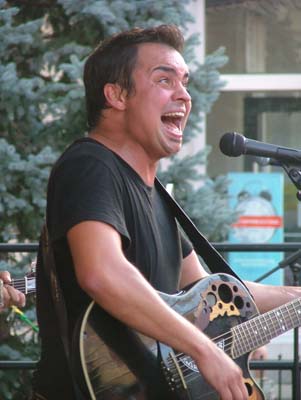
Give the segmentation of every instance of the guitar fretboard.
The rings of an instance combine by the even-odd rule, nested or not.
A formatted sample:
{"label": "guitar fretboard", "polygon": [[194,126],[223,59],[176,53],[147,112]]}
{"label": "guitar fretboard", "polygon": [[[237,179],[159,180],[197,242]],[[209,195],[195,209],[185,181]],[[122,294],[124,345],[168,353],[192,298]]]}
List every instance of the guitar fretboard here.
{"label": "guitar fretboard", "polygon": [[35,277],[23,277],[25,278],[12,279],[11,282],[11,286],[21,291],[22,293],[27,294],[34,293],[36,290],[36,281]]}
{"label": "guitar fretboard", "polygon": [[292,329],[301,325],[301,299],[297,299],[280,307],[258,316],[241,324],[236,326],[231,329],[233,336],[233,342],[232,355],[234,359],[239,357],[268,343],[272,339]]}

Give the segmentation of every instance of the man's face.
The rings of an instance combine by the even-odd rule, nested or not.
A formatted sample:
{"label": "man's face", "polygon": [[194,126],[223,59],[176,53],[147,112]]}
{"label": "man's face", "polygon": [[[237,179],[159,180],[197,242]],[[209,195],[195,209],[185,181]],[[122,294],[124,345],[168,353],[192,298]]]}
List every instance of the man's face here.
{"label": "man's face", "polygon": [[183,58],[177,51],[170,47],[165,45],[152,43],[147,43],[139,46],[137,63],[132,75],[134,84],[134,91],[127,99],[126,128],[129,135],[141,148],[151,160],[156,161],[163,157],[171,155],[179,151],[182,144],[183,131],[185,127],[191,108],[191,98],[187,91],[188,77],[188,68]]}

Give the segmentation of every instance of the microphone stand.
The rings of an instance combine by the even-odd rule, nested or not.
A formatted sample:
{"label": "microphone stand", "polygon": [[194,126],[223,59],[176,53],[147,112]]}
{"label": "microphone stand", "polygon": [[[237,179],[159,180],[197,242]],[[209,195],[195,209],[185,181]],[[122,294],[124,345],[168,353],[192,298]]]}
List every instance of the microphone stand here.
{"label": "microphone stand", "polygon": [[[299,355],[299,329],[295,327],[294,332],[294,369],[292,378],[294,399],[300,399],[301,388],[300,381]],[[297,196],[298,201],[301,201],[301,170],[295,166],[292,166],[283,164],[282,166],[285,171],[290,179],[297,189],[296,198]],[[300,285],[299,278],[300,268],[299,264],[294,263],[291,268],[293,275],[293,281],[295,286]]]}
{"label": "microphone stand", "polygon": [[[254,281],[256,282],[260,282],[264,279],[272,274],[282,268],[283,269],[287,267],[290,267],[293,273],[295,278],[295,268],[297,267],[298,271],[300,269],[301,271],[301,267],[297,262],[300,258],[301,260],[301,249],[300,249],[280,262],[279,262],[277,266],[259,277]],[[294,286],[295,284],[295,279],[294,280]],[[298,281],[296,285],[297,287],[298,283]]]}
{"label": "microphone stand", "polygon": [[[292,372],[293,400],[300,400],[301,396],[300,374],[299,359],[299,329],[298,327],[294,329],[294,368]],[[297,261],[301,255],[301,250],[298,250],[296,253],[280,262],[277,267],[273,269],[256,280],[258,282],[266,277],[280,268],[284,268],[287,266],[289,266],[293,274],[293,286],[300,286],[299,277],[301,269],[301,265]],[[273,161],[284,169],[292,183],[294,184],[297,189],[296,198],[297,196],[298,201],[301,201],[301,164],[300,162],[293,165],[286,164],[277,160],[271,160]]]}
{"label": "microphone stand", "polygon": [[299,202],[300,200],[301,202],[301,164],[299,168],[295,167],[297,166],[287,165],[283,163],[280,163],[280,164],[287,174],[290,179],[297,189],[297,193],[296,196]]}
{"label": "microphone stand", "polygon": [[[294,399],[300,399],[301,395],[300,396],[301,391],[300,378],[299,356],[299,329],[298,327],[294,329],[294,368],[292,376],[293,389]],[[299,286],[300,284],[299,279],[301,267],[300,264],[294,264],[292,265],[291,269],[293,273],[293,278],[294,286]]]}

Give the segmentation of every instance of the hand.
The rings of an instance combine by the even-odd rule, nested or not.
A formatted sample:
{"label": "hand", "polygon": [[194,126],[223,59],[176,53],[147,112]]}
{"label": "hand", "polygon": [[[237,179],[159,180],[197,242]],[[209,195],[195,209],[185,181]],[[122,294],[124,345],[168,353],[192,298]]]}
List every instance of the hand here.
{"label": "hand", "polygon": [[266,346],[263,346],[257,349],[252,352],[250,358],[256,360],[260,360],[267,359],[268,357],[268,352]]}
{"label": "hand", "polygon": [[204,357],[197,363],[200,371],[205,379],[218,393],[220,397],[220,400],[249,400],[248,392],[244,383],[241,369],[235,364],[235,362],[213,343],[210,343],[206,349]]}
{"label": "hand", "polygon": [[23,293],[9,285],[11,281],[11,279],[10,275],[8,271],[1,271],[0,274],[0,311],[12,305],[18,306],[20,307],[24,307],[25,303],[25,296]]}

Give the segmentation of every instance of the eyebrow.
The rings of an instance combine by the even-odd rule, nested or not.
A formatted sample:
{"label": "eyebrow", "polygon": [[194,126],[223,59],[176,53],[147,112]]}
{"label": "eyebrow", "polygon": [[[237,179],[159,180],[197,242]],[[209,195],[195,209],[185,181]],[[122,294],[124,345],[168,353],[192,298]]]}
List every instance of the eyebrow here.
{"label": "eyebrow", "polygon": [[[162,66],[155,67],[153,70],[153,72],[158,71],[156,70],[160,70],[162,71],[171,73],[176,76],[178,75],[175,69],[176,68],[165,66],[162,65]],[[184,79],[188,79],[189,77],[189,72],[186,72],[183,77]]]}

